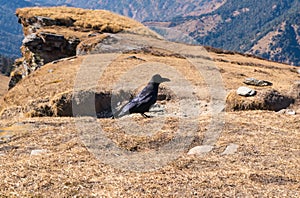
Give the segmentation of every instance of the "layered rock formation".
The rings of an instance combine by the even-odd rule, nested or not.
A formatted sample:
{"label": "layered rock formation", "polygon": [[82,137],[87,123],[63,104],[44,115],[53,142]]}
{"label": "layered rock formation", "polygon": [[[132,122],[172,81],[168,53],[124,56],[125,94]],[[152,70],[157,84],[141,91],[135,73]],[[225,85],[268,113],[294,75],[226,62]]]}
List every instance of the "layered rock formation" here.
{"label": "layered rock formation", "polygon": [[47,63],[63,58],[88,53],[89,49],[93,47],[93,43],[97,43],[105,38],[104,33],[133,32],[137,34],[140,34],[158,37],[157,35],[145,27],[140,23],[125,17],[102,10],[86,10],[77,8],[57,7],[52,7],[50,8],[25,8],[16,10],[16,14],[19,19],[19,23],[23,26],[24,38],[21,49],[23,57],[15,62],[16,70],[13,72],[9,87],[12,88],[22,77],[26,76],[33,71]]}

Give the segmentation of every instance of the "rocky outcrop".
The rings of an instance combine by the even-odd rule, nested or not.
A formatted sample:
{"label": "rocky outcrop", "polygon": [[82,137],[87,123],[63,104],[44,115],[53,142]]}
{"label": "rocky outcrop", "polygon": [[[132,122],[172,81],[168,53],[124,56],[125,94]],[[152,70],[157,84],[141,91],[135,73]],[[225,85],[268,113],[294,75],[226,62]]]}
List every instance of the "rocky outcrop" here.
{"label": "rocky outcrop", "polygon": [[43,65],[44,64],[58,59],[76,55],[76,47],[80,42],[79,38],[67,39],[62,35],[44,32],[41,32],[37,34],[33,33],[25,37],[22,44],[24,48],[29,51],[34,53],[33,57],[36,59],[32,60],[31,64]]}
{"label": "rocky outcrop", "polygon": [[287,95],[282,94],[275,90],[271,89],[272,90],[262,90],[258,92],[256,96],[252,97],[246,97],[238,95],[235,91],[232,91],[228,93],[226,100],[226,110],[229,111],[250,110],[265,110],[278,111],[282,109],[284,109],[288,107],[295,102],[294,98]]}
{"label": "rocky outcrop", "polygon": [[[57,7],[50,8],[28,8],[18,9],[16,14],[19,19],[19,23],[23,26],[24,35],[25,37],[21,46],[22,57],[15,62],[15,69],[11,74],[11,79],[9,84],[9,88],[13,87],[23,78],[45,64],[62,58],[78,55],[90,53],[90,48],[99,47],[99,42],[107,36],[102,36],[106,33],[111,33],[113,34],[124,31],[132,32],[139,34],[157,37],[159,36],[157,35],[140,23],[128,18],[111,13],[107,11],[99,10],[86,10],[77,8]],[[78,45],[81,48],[77,49]]]}

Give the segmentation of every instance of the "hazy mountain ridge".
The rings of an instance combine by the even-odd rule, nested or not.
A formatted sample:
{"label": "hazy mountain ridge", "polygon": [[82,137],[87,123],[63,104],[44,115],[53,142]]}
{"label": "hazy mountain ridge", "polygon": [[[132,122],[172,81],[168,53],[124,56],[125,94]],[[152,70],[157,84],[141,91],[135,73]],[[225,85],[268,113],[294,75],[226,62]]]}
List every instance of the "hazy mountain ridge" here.
{"label": "hazy mountain ridge", "polygon": [[0,0],[0,57],[0,73],[8,76],[12,68],[13,61],[16,57],[20,56],[20,50],[21,42],[23,38],[22,27],[18,24],[17,19],[14,13],[17,8],[22,7],[33,6],[33,4],[29,2],[21,0],[15,1],[10,1]]}
{"label": "hazy mountain ridge", "polygon": [[[210,13],[198,16],[180,17],[173,18],[169,27],[184,31],[197,40],[201,44],[229,50],[239,51],[245,53],[251,53],[271,60],[283,62],[295,65],[300,65],[299,56],[300,45],[299,38],[299,29],[291,28],[299,26],[299,11],[296,9],[300,6],[298,1],[290,0],[276,2],[269,0],[261,2],[254,2],[246,0],[241,1],[237,4],[232,0],[228,0],[225,4],[218,9]],[[261,46],[256,46],[267,34],[277,31],[284,22],[285,24],[285,28],[280,30],[280,34],[273,38],[272,45],[270,42],[266,50],[253,50],[254,45],[258,48],[264,48]],[[261,44],[266,44],[265,42]]]}
{"label": "hazy mountain ridge", "polygon": [[145,1],[141,0],[124,0],[121,2],[118,0],[110,0],[112,1],[104,0],[89,0],[88,2],[83,0],[60,0],[56,1],[52,0],[43,1],[43,3],[39,3],[42,1],[36,0],[30,0],[31,2],[40,4],[47,3],[54,5],[69,5],[77,7],[92,9],[104,9],[112,11],[122,15],[128,16],[138,21],[157,20],[161,21],[170,20],[176,16],[195,15],[210,12],[218,7],[223,4],[227,0],[189,0],[181,1],[177,0],[173,1],[165,0],[149,0]]}
{"label": "hazy mountain ridge", "polygon": [[21,7],[38,5],[42,6],[57,5],[62,5],[95,9],[106,9],[135,19],[139,21],[164,22],[162,26],[178,30],[196,39],[200,44],[245,53],[250,53],[261,57],[294,65],[300,65],[299,54],[300,49],[299,14],[298,7],[300,7],[299,2],[295,0],[273,1],[269,0],[263,1],[256,1],[242,0],[237,3],[232,0],[215,0],[211,1],[205,0],[198,1],[194,0],[177,1],[157,1],[151,0],[145,1],[137,0],[133,1],[125,0],[121,2],[114,0],[113,1],[103,0],[98,1],[94,0],[85,1],[81,0],[57,0],[59,1],[50,0],[42,1],[38,0],[18,1],[13,3],[4,1],[0,1],[3,9],[1,15],[4,17],[0,21],[0,38],[1,36],[0,48],[1,54],[9,56],[19,56],[22,37],[20,25],[16,23],[17,19],[14,15],[16,7]]}
{"label": "hazy mountain ridge", "polygon": [[20,55],[20,52],[19,47],[21,46],[21,42],[23,37],[22,29],[20,25],[17,23],[18,19],[16,18],[14,13],[17,8],[22,7],[33,6],[33,4],[29,2],[21,0],[15,1],[9,1],[1,0],[0,3],[0,17],[1,15],[0,22],[0,52],[2,55],[15,57]]}
{"label": "hazy mountain ridge", "polygon": [[98,1],[94,0],[85,1],[81,0],[57,0],[59,1],[49,0],[44,1],[36,0],[31,0],[23,1],[25,0],[8,1],[0,0],[0,8],[1,6],[0,15],[0,54],[11,57],[20,56],[20,48],[23,35],[21,26],[17,22],[18,18],[14,15],[17,8],[37,6],[48,6],[61,5],[70,6],[93,9],[103,9],[112,11],[135,19],[139,21],[152,20],[165,20],[170,19],[176,16],[190,14],[190,15],[208,12],[216,8],[222,4],[225,0],[216,0],[210,1],[206,0],[196,1],[198,0],[176,1],[158,1],[150,0],[146,2],[139,0],[132,1],[128,0],[120,2],[116,0],[111,1],[103,0]]}

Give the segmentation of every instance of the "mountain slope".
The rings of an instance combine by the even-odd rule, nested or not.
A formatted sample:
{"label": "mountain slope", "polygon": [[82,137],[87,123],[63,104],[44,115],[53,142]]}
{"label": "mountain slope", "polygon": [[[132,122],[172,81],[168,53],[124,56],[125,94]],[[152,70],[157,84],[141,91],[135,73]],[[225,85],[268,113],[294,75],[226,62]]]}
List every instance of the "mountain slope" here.
{"label": "mountain slope", "polygon": [[28,0],[26,1],[22,0],[10,1],[0,0],[0,50],[0,54],[13,57],[20,56],[20,50],[21,42],[23,37],[21,27],[17,22],[17,17],[15,17],[15,12],[17,8],[37,6],[52,6],[61,5],[85,8],[94,9],[103,9],[112,11],[135,19],[139,21],[150,20],[165,20],[170,19],[176,16],[189,14],[190,15],[205,13],[213,10],[220,6],[225,0],[215,0],[211,1],[207,0],[196,1],[198,0],[174,1],[158,1],[150,0],[146,2],[145,1],[137,0],[133,1],[129,0],[122,1],[116,0],[111,1],[103,0],[98,1],[94,0],[85,1],[83,0],[60,0],[56,1],[52,0],[47,0],[43,1],[37,0]]}
{"label": "mountain slope", "polygon": [[198,16],[180,17],[174,18],[169,27],[185,32],[197,40],[199,43],[219,48],[247,53],[251,53],[269,59],[295,65],[300,65],[299,54],[300,47],[299,30],[299,18],[300,14],[298,9],[300,5],[298,0],[288,0],[275,2],[271,0],[261,1],[240,0],[238,4],[233,0],[229,0],[218,9],[208,14],[203,14]]}
{"label": "mountain slope", "polygon": [[176,16],[180,16],[200,14],[204,13],[209,12],[217,8],[225,2],[225,0],[187,0],[183,1],[177,0],[173,1],[169,0],[121,0],[123,1],[115,0],[91,0],[87,1],[83,0],[49,0],[43,1],[43,3],[39,0],[29,0],[34,3],[39,3],[43,4],[47,2],[48,3],[54,5],[69,5],[77,7],[92,9],[104,9],[112,11],[122,15],[128,16],[135,19],[139,21],[154,20],[169,20]]}
{"label": "mountain slope", "polygon": [[0,54],[4,55],[9,56],[15,57],[20,55],[20,50],[19,50],[23,36],[21,26],[17,23],[18,19],[16,17],[14,13],[17,8],[24,7],[32,6],[35,5],[31,3],[26,1],[21,0],[15,1],[10,1],[0,0],[0,8],[1,6],[0,13]]}
{"label": "mountain slope", "polygon": [[[151,23],[151,25],[160,25],[171,28],[171,34],[173,30],[177,30],[178,34],[172,35],[179,40],[183,40],[180,36],[182,33],[187,34],[196,39],[200,44],[230,50],[253,54],[265,58],[294,65],[300,65],[299,55],[300,45],[299,0],[293,0],[271,1],[273,0],[259,1],[242,0],[237,3],[233,0],[203,0],[199,1],[195,0],[175,1],[149,0],[145,1],[137,0],[132,1],[126,0],[122,1],[114,0],[110,1],[104,0],[91,0],[87,1],[79,0],[48,0],[44,1],[38,0],[31,0],[25,1],[19,0],[13,3],[1,0],[0,3],[1,8],[0,33],[0,54],[12,56],[20,55],[19,49],[22,39],[20,27],[14,14],[15,8],[20,7],[38,5],[42,6],[57,5],[62,5],[86,8],[99,9],[106,9],[135,19],[139,21],[162,22],[165,23]],[[165,34],[161,30],[159,33]]]}

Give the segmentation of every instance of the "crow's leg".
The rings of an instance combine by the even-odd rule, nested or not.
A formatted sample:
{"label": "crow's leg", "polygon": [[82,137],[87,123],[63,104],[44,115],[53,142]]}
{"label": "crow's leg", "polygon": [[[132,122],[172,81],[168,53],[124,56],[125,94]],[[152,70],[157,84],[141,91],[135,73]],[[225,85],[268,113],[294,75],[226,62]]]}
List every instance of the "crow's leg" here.
{"label": "crow's leg", "polygon": [[150,118],[152,117],[145,114],[146,113],[141,113],[141,115],[145,118]]}

